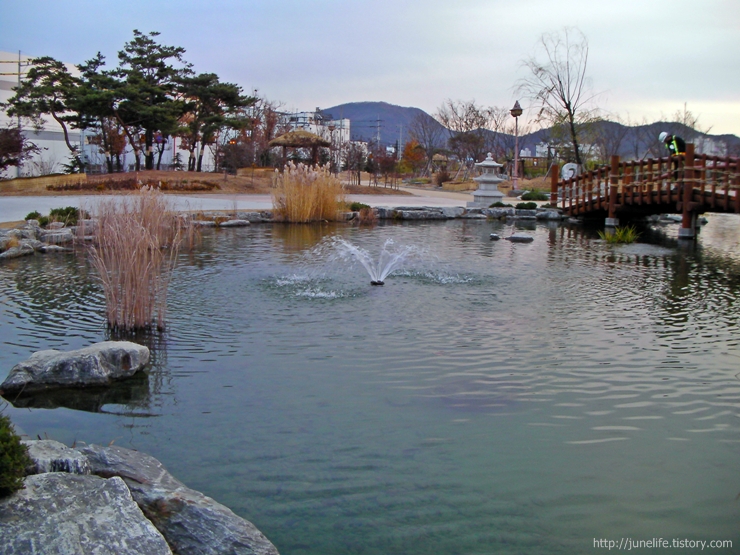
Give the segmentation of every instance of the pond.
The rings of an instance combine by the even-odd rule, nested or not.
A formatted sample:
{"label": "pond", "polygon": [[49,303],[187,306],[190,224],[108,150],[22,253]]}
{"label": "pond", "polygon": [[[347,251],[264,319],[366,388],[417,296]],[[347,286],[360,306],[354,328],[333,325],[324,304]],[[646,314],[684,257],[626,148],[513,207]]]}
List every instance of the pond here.
{"label": "pond", "polygon": [[[599,240],[594,231],[553,225],[517,224],[535,240],[526,245],[488,239],[492,232],[509,235],[512,226],[477,220],[380,225],[376,227],[257,225],[245,229],[206,230],[196,251],[183,253],[171,283],[166,333],[148,341],[154,358],[148,376],[105,392],[40,399],[33,407],[3,409],[26,435],[65,442],[110,443],[147,452],[161,460],[176,477],[254,522],[284,555],[377,554],[591,554],[599,540],[731,540],[739,546],[740,440],[740,222],[733,216],[712,215],[695,245],[674,241],[675,231],[643,230],[642,243],[614,247]],[[75,349],[107,338],[102,293],[83,256],[46,254],[1,264],[0,371],[4,374],[37,349]],[[390,239],[395,245],[419,247],[414,259],[373,288],[361,264],[334,258],[330,239],[339,237],[374,254]]]}

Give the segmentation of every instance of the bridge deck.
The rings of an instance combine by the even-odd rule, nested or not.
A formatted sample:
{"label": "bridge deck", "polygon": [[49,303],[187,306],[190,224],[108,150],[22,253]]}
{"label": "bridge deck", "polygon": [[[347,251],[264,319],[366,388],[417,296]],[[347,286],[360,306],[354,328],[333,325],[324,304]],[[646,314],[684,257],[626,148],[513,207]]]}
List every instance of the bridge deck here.
{"label": "bridge deck", "polygon": [[687,154],[673,157],[620,162],[618,157],[612,157],[611,165],[601,167],[566,180],[557,181],[557,165],[553,169],[551,187],[551,202],[560,206],[566,214],[573,216],[606,216],[613,219],[628,219],[656,213],[681,213],[687,227],[695,214],[707,212],[729,212],[740,213],[740,176],[738,158],[702,155],[694,156],[693,144],[687,144]]}

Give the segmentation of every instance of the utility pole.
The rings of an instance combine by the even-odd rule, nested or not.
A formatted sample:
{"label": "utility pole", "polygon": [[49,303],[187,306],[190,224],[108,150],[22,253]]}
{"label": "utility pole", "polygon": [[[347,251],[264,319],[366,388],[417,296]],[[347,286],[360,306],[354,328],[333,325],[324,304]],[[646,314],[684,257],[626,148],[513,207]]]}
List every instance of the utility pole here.
{"label": "utility pole", "polygon": [[398,147],[397,158],[400,162],[402,155],[401,157],[402,148],[403,150],[402,144],[403,124],[399,124],[399,136]]}

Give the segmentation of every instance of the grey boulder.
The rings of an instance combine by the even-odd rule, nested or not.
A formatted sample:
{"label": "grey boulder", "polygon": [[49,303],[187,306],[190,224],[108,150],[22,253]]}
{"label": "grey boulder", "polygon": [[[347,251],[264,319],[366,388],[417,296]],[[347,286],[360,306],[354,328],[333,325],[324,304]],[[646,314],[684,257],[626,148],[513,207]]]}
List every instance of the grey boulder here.
{"label": "grey boulder", "polygon": [[100,477],[57,473],[48,473],[25,477],[25,488],[0,501],[0,553],[7,555],[25,555],[37,553],[47,555],[173,555],[162,534],[145,517],[132,498],[123,480],[119,478],[104,479]]}
{"label": "grey boulder", "polygon": [[104,477],[119,476],[124,479],[135,501],[163,535],[175,553],[182,555],[278,555],[277,549],[252,523],[234,514],[231,510],[199,492],[189,488],[172,476],[157,459],[145,454],[115,446],[104,447],[91,445],[80,450],[88,459],[93,473]]}
{"label": "grey boulder", "polygon": [[510,236],[504,238],[512,242],[527,243],[531,242],[535,239],[533,237],[522,233],[515,233]]}
{"label": "grey boulder", "polygon": [[562,214],[558,210],[552,209],[545,210],[541,210],[537,211],[536,218],[539,220],[557,221],[562,219]]}
{"label": "grey boulder", "polygon": [[242,227],[250,225],[250,221],[246,219],[232,219],[220,223],[218,227]]}
{"label": "grey boulder", "polygon": [[34,254],[35,251],[32,245],[27,242],[28,241],[24,241],[16,246],[11,247],[4,251],[0,253],[0,259],[8,259],[20,257]]}
{"label": "grey boulder", "polygon": [[54,440],[25,440],[21,442],[26,445],[28,449],[28,453],[34,464],[33,468],[28,470],[30,474],[39,474],[53,472],[63,472],[67,473],[87,475],[91,474],[90,467],[87,459],[81,452],[76,449],[68,447],[62,443]]}
{"label": "grey boulder", "polygon": [[108,385],[117,380],[129,377],[142,370],[149,360],[149,348],[127,341],[108,341],[95,344],[82,349],[66,352],[54,350],[37,351],[27,360],[19,363],[12,368],[7,378],[0,386],[0,392],[4,395],[19,393],[30,393],[56,387],[83,387]]}

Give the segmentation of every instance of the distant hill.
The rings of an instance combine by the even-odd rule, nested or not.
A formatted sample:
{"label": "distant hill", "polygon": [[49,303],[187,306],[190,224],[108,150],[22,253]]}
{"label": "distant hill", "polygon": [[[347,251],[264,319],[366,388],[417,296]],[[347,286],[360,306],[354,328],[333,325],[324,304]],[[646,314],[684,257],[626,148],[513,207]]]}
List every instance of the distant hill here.
{"label": "distant hill", "polygon": [[402,143],[407,142],[409,125],[416,115],[426,113],[419,108],[411,107],[403,107],[383,102],[354,102],[322,109],[322,113],[329,114],[334,118],[348,118],[351,122],[351,140],[375,140],[379,132],[381,144],[392,145],[399,141],[399,135]]}
{"label": "distant hill", "polygon": [[[384,102],[352,102],[331,107],[321,110],[325,115],[329,115],[333,118],[348,118],[351,122],[351,140],[375,140],[379,134],[381,144],[394,145],[400,137],[402,144],[409,140],[408,133],[409,125],[416,116],[425,112],[419,108],[398,106]],[[619,156],[630,159],[643,156],[648,148],[656,148],[658,135],[662,131],[677,134],[689,140],[696,141],[702,138],[707,138],[718,144],[726,144],[734,156],[740,154],[740,138],[734,135],[724,135],[698,134],[678,124],[671,122],[655,122],[647,125],[627,127],[615,122],[604,121],[598,124],[601,128],[595,133],[609,138],[620,143]],[[541,129],[519,137],[520,149],[529,148],[534,155],[536,145],[548,140],[550,129]]]}

